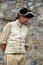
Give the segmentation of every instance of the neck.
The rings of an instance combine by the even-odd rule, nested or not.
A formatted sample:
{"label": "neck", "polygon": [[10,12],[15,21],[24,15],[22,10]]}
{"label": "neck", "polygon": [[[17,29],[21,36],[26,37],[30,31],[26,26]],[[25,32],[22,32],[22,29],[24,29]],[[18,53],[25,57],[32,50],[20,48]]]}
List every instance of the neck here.
{"label": "neck", "polygon": [[21,20],[19,20],[19,23],[23,24]]}

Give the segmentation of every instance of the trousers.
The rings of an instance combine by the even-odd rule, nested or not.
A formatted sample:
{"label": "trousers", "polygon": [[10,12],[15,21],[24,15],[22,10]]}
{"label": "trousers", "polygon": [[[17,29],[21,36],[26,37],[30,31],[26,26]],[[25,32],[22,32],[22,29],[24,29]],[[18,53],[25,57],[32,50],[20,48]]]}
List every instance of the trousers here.
{"label": "trousers", "polygon": [[18,55],[14,54],[16,55],[12,54],[5,54],[4,57],[4,61],[5,65],[25,65],[26,59],[26,54],[22,55]]}

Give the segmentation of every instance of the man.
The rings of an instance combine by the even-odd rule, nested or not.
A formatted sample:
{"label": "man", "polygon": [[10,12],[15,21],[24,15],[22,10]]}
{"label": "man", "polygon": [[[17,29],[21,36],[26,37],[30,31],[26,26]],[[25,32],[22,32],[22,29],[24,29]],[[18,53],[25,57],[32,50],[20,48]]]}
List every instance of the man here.
{"label": "man", "polygon": [[[27,37],[28,36],[29,32],[28,32],[28,27],[24,24],[27,23],[29,19],[31,19],[32,17],[34,17],[34,14],[26,8],[23,8],[18,12],[17,19],[16,21],[14,21],[7,24],[6,25],[4,28],[0,38],[0,47],[1,47],[1,49],[2,49],[3,53],[5,51],[5,56],[4,56],[4,59],[6,64],[5,65],[25,65],[25,61],[26,61],[26,52],[28,50],[29,42],[27,44],[26,39],[28,39],[29,37]],[[27,37],[27,38],[26,38]]]}

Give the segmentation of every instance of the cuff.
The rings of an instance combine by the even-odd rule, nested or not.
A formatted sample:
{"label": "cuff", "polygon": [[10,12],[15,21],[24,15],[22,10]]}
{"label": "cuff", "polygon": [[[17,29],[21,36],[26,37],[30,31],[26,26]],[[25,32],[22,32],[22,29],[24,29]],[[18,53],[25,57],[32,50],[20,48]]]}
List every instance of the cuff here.
{"label": "cuff", "polygon": [[29,44],[25,44],[25,46],[29,46]]}
{"label": "cuff", "polygon": [[2,44],[6,44],[6,41],[0,41],[0,46]]}

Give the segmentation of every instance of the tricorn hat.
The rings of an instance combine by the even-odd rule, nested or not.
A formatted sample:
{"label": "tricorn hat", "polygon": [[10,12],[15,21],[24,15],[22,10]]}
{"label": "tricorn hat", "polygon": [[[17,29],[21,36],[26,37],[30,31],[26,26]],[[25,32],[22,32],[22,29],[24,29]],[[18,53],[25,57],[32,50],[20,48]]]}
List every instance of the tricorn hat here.
{"label": "tricorn hat", "polygon": [[22,8],[21,10],[20,8],[19,14],[27,18],[29,18],[29,19],[34,17],[35,15],[32,11],[27,9],[28,8]]}

